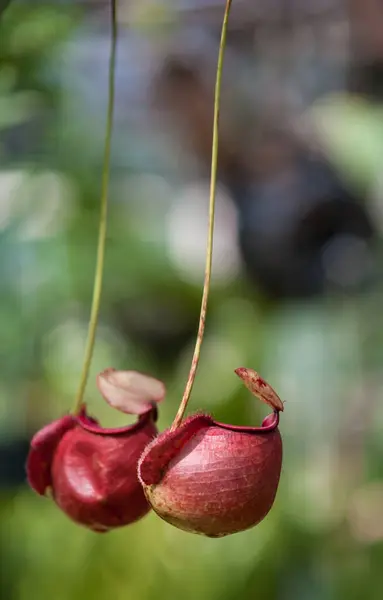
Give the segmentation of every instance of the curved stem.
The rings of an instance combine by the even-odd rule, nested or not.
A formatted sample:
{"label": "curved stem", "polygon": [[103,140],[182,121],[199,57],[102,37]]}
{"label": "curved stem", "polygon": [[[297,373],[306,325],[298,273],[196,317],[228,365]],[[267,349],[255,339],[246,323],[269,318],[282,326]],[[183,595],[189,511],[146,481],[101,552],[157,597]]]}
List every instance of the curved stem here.
{"label": "curved stem", "polygon": [[204,284],[197,338],[191,366],[183,397],[172,425],[171,430],[178,428],[182,421],[190,397],[198,366],[205,327],[206,316],[210,285],[212,266],[214,222],[217,171],[218,155],[218,144],[219,122],[221,85],[224,53],[226,42],[227,27],[232,0],[227,0],[225,10],[222,28],[218,59],[215,89],[212,152],[210,193],[209,208],[209,223]]}
{"label": "curved stem", "polygon": [[108,192],[110,173],[110,161],[112,132],[114,109],[115,85],[116,48],[117,44],[117,15],[116,0],[111,0],[111,45],[109,66],[108,102],[106,132],[104,151],[101,190],[99,232],[92,304],[89,324],[88,335],[80,383],[76,399],[73,410],[73,414],[79,414],[82,405],[92,359],[99,314],[102,287],[106,240],[107,222]]}

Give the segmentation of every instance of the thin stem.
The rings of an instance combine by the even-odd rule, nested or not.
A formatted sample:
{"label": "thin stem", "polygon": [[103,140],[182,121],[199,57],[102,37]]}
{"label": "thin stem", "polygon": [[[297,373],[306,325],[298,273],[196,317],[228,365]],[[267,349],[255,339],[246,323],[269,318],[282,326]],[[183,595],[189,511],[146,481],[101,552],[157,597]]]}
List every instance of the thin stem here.
{"label": "thin stem", "polygon": [[214,107],[212,153],[209,210],[209,216],[208,239],[207,244],[205,274],[199,324],[195,348],[188,378],[182,400],[172,425],[171,430],[178,428],[182,421],[191,394],[199,362],[201,348],[204,334],[212,268],[213,241],[215,206],[218,153],[220,104],[221,86],[224,53],[226,42],[227,27],[232,0],[227,0],[225,10],[222,28],[218,59],[215,89]]}
{"label": "thin stem", "polygon": [[110,163],[112,132],[114,111],[115,81],[116,50],[117,44],[117,0],[111,0],[111,10],[110,14],[111,22],[111,46],[109,64],[108,105],[102,176],[101,189],[99,230],[96,265],[92,303],[86,347],[80,383],[73,411],[75,415],[80,412],[87,383],[93,352],[98,321],[102,288],[107,226],[108,194],[110,171]]}

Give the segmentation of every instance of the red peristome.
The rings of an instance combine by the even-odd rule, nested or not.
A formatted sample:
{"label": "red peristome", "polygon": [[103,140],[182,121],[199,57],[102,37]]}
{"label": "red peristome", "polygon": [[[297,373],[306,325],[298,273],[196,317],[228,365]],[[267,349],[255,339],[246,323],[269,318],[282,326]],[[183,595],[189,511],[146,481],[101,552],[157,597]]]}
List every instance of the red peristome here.
{"label": "red peristome", "polygon": [[257,433],[261,434],[265,434],[277,428],[279,424],[279,413],[280,412],[276,411],[266,416],[262,423],[262,427],[242,426],[237,426],[214,421],[215,425],[220,427],[234,432],[238,432],[254,434]]}
{"label": "red peristome", "polygon": [[151,409],[147,410],[146,413],[140,415],[135,423],[123,427],[113,428],[104,428],[100,426],[98,421],[89,416],[84,410],[76,418],[76,422],[85,430],[95,434],[107,436],[110,435],[117,436],[129,433],[133,433],[138,430],[149,421],[156,422],[158,417],[158,412],[157,408],[154,404]]}
{"label": "red peristome", "polygon": [[275,412],[266,417],[262,423],[262,427],[236,426],[214,421],[209,415],[200,414],[196,414],[189,417],[175,430],[168,429],[155,438],[145,449],[141,457],[139,469],[141,482],[146,485],[152,485],[160,482],[164,471],[170,463],[172,459],[176,458],[180,451],[196,434],[202,430],[212,426],[216,426],[229,431],[246,433],[251,434],[265,434],[276,429],[279,422],[279,414]]}
{"label": "red peristome", "polygon": [[26,466],[27,478],[30,485],[38,494],[45,495],[47,489],[51,487],[52,483],[51,474],[51,465],[54,454],[57,447],[64,434],[76,426],[76,419],[71,415],[67,415],[52,422],[36,433],[32,439]]}
{"label": "red peristome", "polygon": [[214,422],[209,416],[197,415],[188,419],[175,432],[167,431],[157,437],[145,450],[139,462],[138,473],[152,507],[161,518],[181,529],[212,537],[219,537],[245,530],[257,524],[267,515],[273,504],[278,486],[282,461],[282,442],[278,427],[279,417],[277,412],[265,418],[263,428],[239,427]]}
{"label": "red peristome", "polygon": [[160,482],[164,471],[168,465],[178,454],[181,449],[201,430],[213,424],[213,420],[208,415],[193,415],[184,421],[175,431],[167,430],[150,443],[144,451],[140,460],[139,473],[141,482],[146,485],[152,485]]}

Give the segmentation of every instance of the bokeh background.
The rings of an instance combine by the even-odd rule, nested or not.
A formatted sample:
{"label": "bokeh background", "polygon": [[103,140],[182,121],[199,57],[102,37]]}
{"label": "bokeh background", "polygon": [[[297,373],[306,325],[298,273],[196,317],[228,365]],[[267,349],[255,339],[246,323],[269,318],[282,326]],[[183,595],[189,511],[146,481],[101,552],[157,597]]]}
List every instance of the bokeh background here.
{"label": "bokeh background", "polygon": [[[216,541],[189,535],[162,522],[152,514],[131,527],[101,537],[73,525],[50,501],[37,497],[26,487],[24,467],[29,439],[41,425],[69,410],[79,381],[93,282],[106,104],[110,33],[107,0],[0,1],[0,591],[4,600],[179,600],[377,600],[381,598],[383,549],[383,300],[382,275],[383,187],[383,7],[378,0],[234,0],[224,73],[213,285],[207,332],[190,409],[203,409],[230,423],[257,424],[265,413],[232,372],[241,364],[257,369],[287,401],[281,425],[285,451],[283,473],[275,507],[265,521],[253,530]],[[161,411],[160,427],[168,427],[175,413],[187,376],[199,314],[206,234],[214,77],[224,0],[119,0],[119,39],[108,244],[103,301],[92,373],[86,396],[91,412],[107,424],[125,423],[96,394],[95,374],[108,366],[146,371],[166,382],[168,394]]]}

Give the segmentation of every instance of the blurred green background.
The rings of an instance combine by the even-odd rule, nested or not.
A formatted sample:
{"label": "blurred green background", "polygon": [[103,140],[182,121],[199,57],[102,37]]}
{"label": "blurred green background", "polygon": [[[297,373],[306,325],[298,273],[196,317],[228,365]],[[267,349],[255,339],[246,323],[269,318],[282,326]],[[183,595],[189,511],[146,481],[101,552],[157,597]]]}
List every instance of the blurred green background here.
{"label": "blurred green background", "polygon": [[[383,11],[374,1],[234,2],[225,67],[213,285],[202,359],[191,401],[191,410],[202,409],[229,423],[258,424],[265,413],[232,373],[240,365],[256,368],[287,402],[281,425],[284,442],[284,466],[277,500],[268,518],[253,530],[218,540],[185,534],[151,515],[130,527],[100,537],[71,523],[50,501],[38,497],[26,486],[24,468],[29,439],[40,426],[70,409],[79,382],[94,275],[109,48],[108,1],[0,3],[0,555],[0,593],[5,600],[199,599],[204,600],[378,600],[381,596],[383,549],[383,376],[383,292],[381,282],[383,111]],[[95,375],[108,366],[148,372],[166,382],[168,394],[161,408],[159,427],[168,427],[177,408],[187,376],[198,321],[206,235],[213,83],[223,2],[120,0],[116,112],[110,194],[110,218],[102,309],[91,376],[86,395],[90,410],[107,425],[126,422],[106,406],[96,391]]]}

